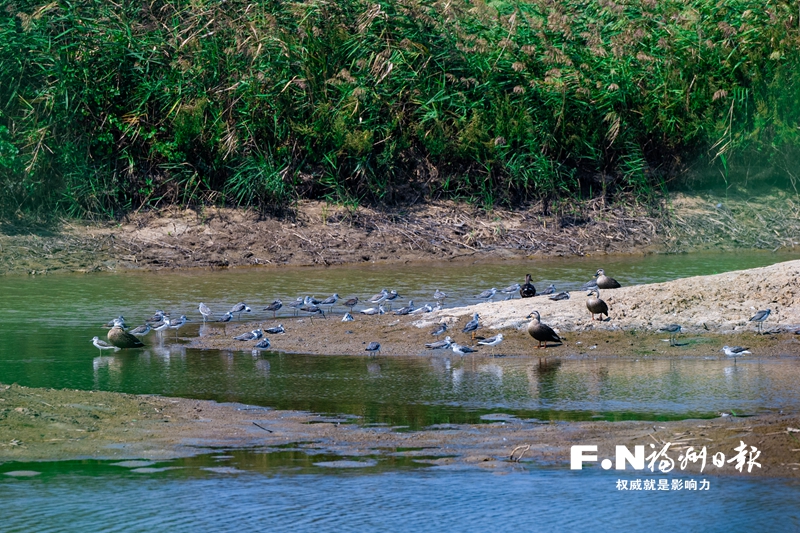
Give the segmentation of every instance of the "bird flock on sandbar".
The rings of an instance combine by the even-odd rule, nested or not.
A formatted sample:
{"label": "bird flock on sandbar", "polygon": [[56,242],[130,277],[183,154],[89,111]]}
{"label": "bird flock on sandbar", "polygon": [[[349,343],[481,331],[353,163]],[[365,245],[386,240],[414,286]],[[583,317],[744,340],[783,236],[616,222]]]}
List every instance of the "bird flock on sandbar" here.
{"label": "bird flock on sandbar", "polygon": [[[360,303],[362,308],[355,315],[373,316],[391,313],[400,316],[425,314],[442,309],[449,295],[438,288],[433,293],[434,306],[430,302],[416,308],[412,299],[393,312],[392,305],[403,299],[397,290],[385,289],[362,301],[357,295],[343,300],[337,293],[321,300],[311,296],[300,296],[285,305],[280,298],[261,308],[275,318],[284,307],[291,309],[294,316],[307,316],[313,322],[314,316],[326,319],[337,304],[349,310],[342,315],[342,322],[355,321],[354,310]],[[162,310],[157,310],[152,316],[136,327],[128,328],[122,315],[107,322],[107,341],[95,336],[90,340],[99,351],[141,348],[146,344],[141,340],[153,331],[160,339],[166,330],[174,330],[177,341],[178,330],[192,320],[183,314],[174,318]],[[449,334],[444,339],[424,344],[430,350],[448,349],[460,356],[476,353],[475,340],[478,346],[491,348],[492,357],[504,338],[502,332],[488,338],[476,337],[476,332],[481,326],[480,315],[476,311],[460,331],[469,336],[470,345],[457,343]],[[502,289],[492,287],[472,297],[476,300],[491,301],[500,293],[508,300],[519,294],[522,299],[546,296],[552,301],[570,300],[570,292],[560,291],[552,284],[539,293],[533,284],[531,274],[526,274],[524,284],[514,283]],[[620,283],[605,274],[602,268],[597,270],[592,280],[582,285],[579,290],[587,292],[586,307],[593,320],[610,320],[608,303],[601,299],[600,290],[621,288]],[[537,348],[547,348],[549,344],[560,345],[565,342],[556,331],[542,321],[539,311],[533,310],[526,318],[530,320],[526,331],[537,343]],[[235,320],[240,321],[243,314],[252,316],[253,309],[244,302],[239,302],[223,313],[215,313],[202,301],[197,308],[203,323],[212,322],[226,324]],[[254,353],[271,348],[272,344],[266,335],[279,335],[287,332],[283,324],[263,329],[259,328],[231,337],[236,341],[249,344]],[[758,310],[748,321],[755,323],[757,332],[763,335],[763,324],[770,314],[772,309]],[[678,346],[676,338],[683,328],[678,324],[667,324],[658,329],[669,334],[669,346]],[[725,345],[721,350],[727,357],[737,358],[751,353],[746,347]],[[376,341],[365,343],[365,351],[372,355],[381,354],[381,344]],[[449,325],[442,322],[430,334],[437,338],[449,331]]]}

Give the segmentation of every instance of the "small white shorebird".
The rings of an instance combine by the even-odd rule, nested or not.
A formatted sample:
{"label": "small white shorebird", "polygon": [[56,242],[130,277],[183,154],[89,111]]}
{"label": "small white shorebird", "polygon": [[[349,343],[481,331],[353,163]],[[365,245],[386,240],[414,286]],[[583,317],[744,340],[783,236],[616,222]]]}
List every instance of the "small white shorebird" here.
{"label": "small white shorebird", "polygon": [[678,324],[670,324],[659,328],[659,331],[667,332],[671,334],[669,340],[670,346],[677,346],[676,339],[677,334],[681,332],[682,327]]}
{"label": "small white shorebird", "polygon": [[381,347],[380,343],[376,342],[372,341],[374,342],[370,342],[365,351],[371,352],[371,354],[380,353],[380,349]]}
{"label": "small white shorebird", "polygon": [[200,312],[203,317],[203,322],[205,323],[208,317],[212,315],[212,312],[209,307],[205,304],[201,302],[198,307],[199,312]]}
{"label": "small white shorebird", "polygon": [[515,283],[515,284],[509,286],[499,291],[505,294],[509,294],[513,296],[516,293],[521,289],[521,285],[519,283]]}
{"label": "small white shorebird", "polygon": [[230,311],[232,313],[237,313],[237,320],[239,320],[242,312],[250,313],[252,309],[243,302],[239,302],[232,307]]}
{"label": "small white shorebird", "polygon": [[92,340],[93,345],[99,349],[102,355],[102,351],[108,349],[114,349],[112,350],[117,351],[121,349],[107,342],[102,340],[98,336],[94,336]]}
{"label": "small white shorebird", "polygon": [[470,353],[474,353],[478,351],[468,346],[463,346],[456,343],[451,343],[450,347],[454,353],[462,357],[466,354]]}
{"label": "small white shorebird", "polygon": [[368,301],[373,304],[377,304],[381,303],[386,300],[389,295],[389,291],[385,288],[380,291],[382,292],[376,294],[371,297]]}
{"label": "small white shorebird", "polygon": [[437,341],[432,343],[425,344],[425,347],[431,349],[438,349],[450,347],[452,340],[450,336],[446,336],[444,340]]}
{"label": "small white shorebird", "polygon": [[434,293],[434,299],[441,303],[442,302],[446,299],[448,295],[444,292],[438,289],[436,289]]}
{"label": "small white shorebird", "polygon": [[170,320],[168,328],[176,330],[176,340],[178,335],[178,329],[182,327],[188,320],[185,315],[181,315],[178,319]]}
{"label": "small white shorebird", "polygon": [[127,332],[138,337],[143,337],[147,335],[151,330],[151,325],[146,323],[143,325],[138,326],[130,330]]}
{"label": "small white shorebird", "polygon": [[751,354],[751,352],[746,348],[740,346],[736,346],[732,347],[725,345],[722,349],[726,356],[733,357],[735,362],[738,356],[743,356],[747,354]]}
{"label": "small white shorebird", "polygon": [[234,337],[235,340],[244,341],[250,341],[260,339],[263,335],[262,330],[258,329],[242,334]]}
{"label": "small white shorebird", "polygon": [[472,333],[472,339],[474,340],[475,335],[475,331],[480,327],[480,318],[478,313],[474,313],[472,320],[469,321],[462,330],[462,332],[467,333]]}
{"label": "small white shorebird", "polygon": [[329,313],[331,312],[333,307],[340,298],[341,297],[337,294],[339,293],[334,293],[334,294],[320,302],[319,305],[329,305]]}
{"label": "small white shorebird", "polygon": [[354,318],[350,312],[346,312],[342,319],[342,322],[345,322],[354,321]]}
{"label": "small white shorebird", "polygon": [[497,293],[497,289],[496,288],[492,288],[482,292],[478,295],[475,297],[478,299],[491,300],[496,293]]}
{"label": "small white shorebird", "polygon": [[446,332],[448,328],[447,324],[445,323],[440,323],[438,327],[434,330],[430,334],[438,337],[438,336]]}
{"label": "small white shorebird", "polygon": [[494,356],[494,347],[500,344],[503,340],[503,334],[496,334],[498,335],[479,341],[478,343],[479,345],[492,346],[492,356]]}
{"label": "small white shorebird", "polygon": [[361,314],[370,315],[381,315],[385,314],[385,309],[384,311],[383,305],[379,305],[379,307],[377,308],[371,308],[363,310],[360,311]]}

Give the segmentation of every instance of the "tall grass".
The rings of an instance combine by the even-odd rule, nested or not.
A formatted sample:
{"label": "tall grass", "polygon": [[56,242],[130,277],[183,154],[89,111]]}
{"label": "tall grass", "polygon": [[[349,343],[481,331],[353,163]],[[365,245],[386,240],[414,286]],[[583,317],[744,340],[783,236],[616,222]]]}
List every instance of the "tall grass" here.
{"label": "tall grass", "polygon": [[0,13],[0,207],[3,212],[56,212],[79,216],[109,216],[132,209],[169,204],[222,204],[282,208],[298,197],[393,203],[445,195],[485,205],[514,204],[534,198],[629,192],[648,197],[669,182],[680,183],[687,163],[700,160],[726,171],[714,175],[720,180],[756,161],[776,175],[795,181],[800,142],[800,36],[796,5],[788,2],[639,0],[485,1],[447,0],[311,0],[303,2],[191,0],[111,3],[98,0],[40,2],[11,0]]}

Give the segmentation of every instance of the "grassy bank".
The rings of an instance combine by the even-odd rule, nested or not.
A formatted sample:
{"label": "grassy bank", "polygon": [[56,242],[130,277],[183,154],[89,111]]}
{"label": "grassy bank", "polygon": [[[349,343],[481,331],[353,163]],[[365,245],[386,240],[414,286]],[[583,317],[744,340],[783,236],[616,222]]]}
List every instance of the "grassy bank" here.
{"label": "grassy bank", "polygon": [[704,161],[695,175],[725,184],[737,174],[794,182],[800,144],[800,30],[796,4],[785,2],[638,1],[622,4],[611,0],[502,2],[424,1],[259,2],[194,0],[112,3],[90,0],[75,3],[11,0],[0,13],[0,207],[6,213],[64,213],[75,216],[108,216],[143,207],[183,204],[243,205],[282,209],[298,198],[326,198],[341,202],[408,202],[427,197],[459,198],[485,205],[514,205],[530,198],[632,194],[645,199],[677,179],[691,162]]}

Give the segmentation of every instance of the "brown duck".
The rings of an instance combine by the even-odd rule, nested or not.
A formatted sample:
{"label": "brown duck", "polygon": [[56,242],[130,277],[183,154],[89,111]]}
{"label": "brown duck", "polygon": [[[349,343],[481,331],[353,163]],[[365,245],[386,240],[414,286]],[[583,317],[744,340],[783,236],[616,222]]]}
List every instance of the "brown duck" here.
{"label": "brown duck", "polygon": [[595,277],[597,277],[597,287],[601,289],[609,289],[620,288],[621,286],[616,280],[612,278],[605,275],[604,269],[597,269]]}
{"label": "brown duck", "polygon": [[538,343],[537,348],[542,348],[542,342],[544,342],[544,348],[547,348],[547,342],[549,341],[555,343],[563,343],[563,341],[555,331],[545,324],[541,323],[540,319],[540,315],[538,311],[533,311],[525,318],[533,318],[528,326],[528,332]]}
{"label": "brown duck", "polygon": [[[592,320],[595,320],[595,314],[601,315],[600,319],[602,322],[602,315],[606,315],[608,317],[608,304],[600,298],[599,289],[594,289],[589,291],[588,295],[589,297],[586,302],[587,309],[592,313]],[[595,297],[591,295],[597,295]]]}
{"label": "brown duck", "polygon": [[107,337],[110,343],[114,346],[120,348],[134,348],[143,347],[144,345],[138,338],[131,334],[124,331],[119,325],[116,325],[109,330]]}
{"label": "brown duck", "polygon": [[528,298],[536,296],[536,290],[534,286],[531,282],[531,274],[526,274],[525,280],[525,284],[521,286],[520,291],[521,298]]}

